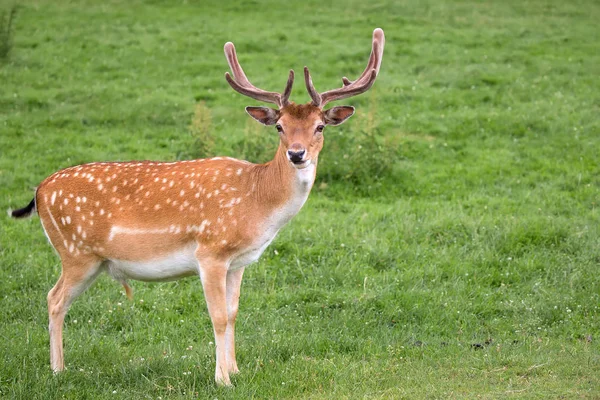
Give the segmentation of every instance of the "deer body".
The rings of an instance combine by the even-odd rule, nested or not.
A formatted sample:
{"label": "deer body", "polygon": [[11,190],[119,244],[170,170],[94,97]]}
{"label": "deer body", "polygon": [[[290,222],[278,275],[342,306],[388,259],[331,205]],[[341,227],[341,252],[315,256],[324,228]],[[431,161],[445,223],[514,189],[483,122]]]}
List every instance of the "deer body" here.
{"label": "deer body", "polygon": [[321,108],[328,102],[362,93],[372,85],[380,66],[383,47],[383,30],[374,31],[373,50],[367,67],[357,82],[351,82],[344,78],[344,87],[320,94],[314,88],[306,67],[304,79],[313,103],[297,105],[288,101],[294,76],[292,70],[283,93],[266,92],[253,86],[247,79],[238,62],[233,43],[225,44],[225,53],[235,78],[226,73],[227,80],[236,91],[256,99],[278,104],[279,110],[263,107],[247,107],[247,112],[262,124],[276,126],[280,136],[280,144],[273,161],[258,165],[226,157],[174,162],[114,162],[85,164],[64,169],[50,176],[39,185],[34,199],[27,207],[12,212],[15,218],[26,216],[37,210],[46,235],[61,258],[62,274],[48,295],[51,367],[57,372],[64,369],[62,334],[64,318],[71,302],[89,286],[102,271],[107,272],[124,286],[128,297],[132,293],[127,280],[164,281],[200,275],[214,331],[216,348],[216,382],[230,385],[229,374],[238,372],[235,356],[234,328],[244,267],[257,260],[282,227],[298,213],[307,199],[315,179],[319,153],[323,145],[323,129],[325,125],[339,125],[354,113],[353,107],[334,107],[325,111]]}
{"label": "deer body", "polygon": [[[41,222],[58,252],[67,256],[91,256],[103,261],[103,267],[118,280],[124,282],[128,279],[147,281],[169,280],[198,274],[198,262],[194,252],[217,254],[227,261],[228,269],[240,268],[256,260],[275,236],[279,229],[298,212],[308,197],[315,175],[315,165],[299,170],[277,160],[265,165],[256,165],[234,159],[218,158],[169,163],[151,162],[95,163],[72,167],[58,172],[43,181],[37,192],[36,203]],[[269,187],[273,181],[277,182],[276,187]]]}

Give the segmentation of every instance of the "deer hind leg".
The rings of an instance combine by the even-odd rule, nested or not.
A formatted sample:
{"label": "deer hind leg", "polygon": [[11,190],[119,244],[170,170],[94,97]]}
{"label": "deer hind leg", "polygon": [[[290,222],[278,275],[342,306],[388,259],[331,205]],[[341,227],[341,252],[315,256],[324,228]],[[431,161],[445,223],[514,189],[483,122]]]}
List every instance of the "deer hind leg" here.
{"label": "deer hind leg", "polygon": [[225,334],[226,348],[226,359],[229,373],[232,374],[239,373],[239,371],[236,360],[235,349],[235,323],[237,315],[239,302],[240,290],[244,268],[238,268],[240,269],[232,270],[227,272],[226,283],[227,318],[227,325]]}
{"label": "deer hind leg", "polygon": [[231,385],[227,366],[225,332],[226,334],[228,316],[227,312],[226,287],[227,263],[213,258],[202,258],[197,255],[201,280],[207,304],[208,311],[212,322],[214,332],[216,352],[216,359],[215,380],[217,384],[227,386]]}
{"label": "deer hind leg", "polygon": [[100,267],[101,263],[97,260],[68,260],[62,259],[63,268],[62,273],[57,283],[50,291],[47,298],[48,302],[50,345],[50,357],[51,367],[54,372],[59,372],[64,370],[64,361],[62,337],[64,318],[69,307],[75,298],[91,285],[100,272]]}

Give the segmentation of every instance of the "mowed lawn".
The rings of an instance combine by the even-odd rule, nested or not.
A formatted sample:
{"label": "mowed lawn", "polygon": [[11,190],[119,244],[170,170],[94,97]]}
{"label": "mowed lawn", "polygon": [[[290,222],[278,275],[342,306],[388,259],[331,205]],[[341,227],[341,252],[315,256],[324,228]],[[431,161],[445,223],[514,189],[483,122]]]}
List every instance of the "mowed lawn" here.
{"label": "mowed lawn", "polygon": [[[29,399],[258,398],[369,398],[600,399],[600,60],[600,4],[596,1],[305,1],[137,2],[24,1],[17,10],[10,55],[0,62],[0,199],[4,210],[26,206],[40,181],[58,169],[86,162],[117,160],[171,160],[222,155],[264,162],[272,157],[278,139],[275,129],[260,126],[244,113],[244,106],[261,104],[235,93],[224,80],[223,43],[233,40],[248,77],[260,88],[282,91],[290,68],[297,72],[292,100],[308,102],[301,71],[308,64],[318,91],[339,87],[342,75],[354,79],[366,66],[373,28],[383,27],[387,38],[381,72],[371,92],[338,104],[355,105],[357,114],[342,126],[326,128],[317,181],[307,204],[244,276],[237,329],[238,374],[231,389],[214,386],[214,341],[200,282],[194,278],[168,283],[133,283],[134,300],[129,302],[119,284],[105,275],[74,303],[66,317],[64,339],[67,371],[56,376],[50,371],[46,295],[60,275],[60,262],[45,238],[37,217],[19,221],[0,215],[0,397]],[[13,2],[1,1],[0,12],[9,10]]]}

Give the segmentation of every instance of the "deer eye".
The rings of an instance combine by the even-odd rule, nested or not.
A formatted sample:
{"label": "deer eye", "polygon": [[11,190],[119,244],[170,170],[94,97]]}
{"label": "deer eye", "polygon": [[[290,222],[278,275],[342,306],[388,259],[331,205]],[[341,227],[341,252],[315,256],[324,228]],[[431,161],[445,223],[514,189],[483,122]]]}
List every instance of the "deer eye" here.
{"label": "deer eye", "polygon": [[280,124],[276,124],[276,126],[275,126],[277,130],[279,133],[283,133],[283,129],[281,125]]}
{"label": "deer eye", "polygon": [[318,125],[316,129],[317,132],[323,132],[325,126],[323,125]]}

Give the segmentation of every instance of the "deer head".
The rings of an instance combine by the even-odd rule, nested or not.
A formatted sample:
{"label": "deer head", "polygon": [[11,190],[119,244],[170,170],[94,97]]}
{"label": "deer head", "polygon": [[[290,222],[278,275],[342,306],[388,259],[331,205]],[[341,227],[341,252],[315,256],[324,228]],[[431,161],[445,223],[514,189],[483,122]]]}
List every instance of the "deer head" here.
{"label": "deer head", "polygon": [[275,125],[280,137],[280,152],[285,154],[290,164],[297,169],[302,169],[312,164],[316,164],[323,145],[323,132],[326,125],[340,125],[354,114],[354,106],[338,106],[324,110],[325,105],[330,102],[358,95],[368,90],[373,84],[380,69],[385,41],[383,30],[378,28],[373,31],[372,50],[368,63],[364,71],[358,79],[351,81],[347,77],[342,78],[343,84],[341,88],[320,93],[315,90],[308,68],[304,66],[304,74],[306,86],[312,100],[309,104],[298,105],[288,100],[291,92],[294,79],[294,71],[290,70],[286,86],[282,93],[268,92],[258,88],[251,84],[238,61],[234,45],[230,42],[226,43],[224,49],[226,58],[233,74],[233,78],[229,73],[224,74],[226,79],[233,89],[242,94],[257,100],[275,104],[278,108],[248,106],[246,110],[251,117],[265,125]]}

